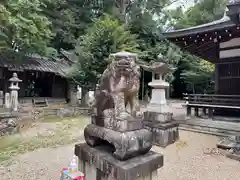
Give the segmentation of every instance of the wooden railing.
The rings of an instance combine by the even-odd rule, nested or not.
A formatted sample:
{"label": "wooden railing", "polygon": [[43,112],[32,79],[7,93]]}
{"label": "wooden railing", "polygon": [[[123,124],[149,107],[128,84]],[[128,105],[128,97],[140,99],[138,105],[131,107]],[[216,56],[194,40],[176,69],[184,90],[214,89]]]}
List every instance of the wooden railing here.
{"label": "wooden railing", "polygon": [[186,103],[193,104],[204,104],[213,105],[230,106],[240,106],[240,95],[223,95],[205,94],[183,94],[186,101]]}
{"label": "wooden railing", "polygon": [[199,110],[201,110],[203,115],[207,115],[206,114],[211,118],[212,118],[214,113],[216,114],[218,108],[219,111],[217,112],[226,112],[230,110],[231,112],[236,111],[234,112],[240,111],[240,95],[220,95],[200,94],[183,94],[186,101],[185,105],[187,109],[187,116],[190,116],[191,114],[191,109],[194,108],[195,114],[195,116],[199,116]]}

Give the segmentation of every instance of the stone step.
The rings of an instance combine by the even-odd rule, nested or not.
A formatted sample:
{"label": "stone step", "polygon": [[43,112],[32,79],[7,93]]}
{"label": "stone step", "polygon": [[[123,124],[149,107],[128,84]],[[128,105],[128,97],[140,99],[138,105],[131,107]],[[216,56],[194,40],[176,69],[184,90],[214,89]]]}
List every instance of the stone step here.
{"label": "stone step", "polygon": [[194,132],[199,133],[212,135],[224,137],[230,136],[222,133],[219,133],[207,131],[196,129],[189,127],[182,127],[182,125],[180,125],[179,128],[181,130]]}
{"label": "stone step", "polygon": [[227,157],[234,160],[240,161],[240,154],[231,153],[227,153],[226,156]]}
{"label": "stone step", "polygon": [[240,133],[240,123],[224,122],[220,121],[204,120],[198,119],[200,120],[193,119],[195,120],[178,121],[180,122],[180,126],[179,128],[183,130],[187,130],[197,132],[208,134],[210,134],[220,136],[226,136],[235,135],[239,133]]}

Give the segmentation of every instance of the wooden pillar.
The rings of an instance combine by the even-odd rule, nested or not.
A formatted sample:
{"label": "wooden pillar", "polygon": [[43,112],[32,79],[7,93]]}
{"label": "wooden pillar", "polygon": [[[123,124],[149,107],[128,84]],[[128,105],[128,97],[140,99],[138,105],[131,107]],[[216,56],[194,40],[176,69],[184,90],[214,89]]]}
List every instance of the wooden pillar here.
{"label": "wooden pillar", "polygon": [[23,93],[23,97],[27,96],[26,95],[26,91],[24,90],[26,90],[28,86],[27,82],[28,84],[27,79],[27,72],[25,71],[23,71],[23,79],[22,77],[23,82],[22,85],[23,83],[23,88],[24,92]]}
{"label": "wooden pillar", "polygon": [[202,112],[205,117],[206,114],[206,108],[202,108]]}
{"label": "wooden pillar", "polygon": [[55,93],[55,76],[57,75],[53,74],[52,79],[52,92],[51,96],[54,97],[56,97],[53,95],[55,95],[54,91]]}
{"label": "wooden pillar", "polygon": [[198,117],[199,115],[199,108],[197,107],[194,108],[195,112],[195,116]]}
{"label": "wooden pillar", "polygon": [[142,69],[142,98],[141,98],[143,102],[144,98],[144,69]]}
{"label": "wooden pillar", "polygon": [[191,107],[187,105],[187,117],[190,117],[191,115]]}
{"label": "wooden pillar", "polygon": [[215,94],[218,94],[219,92],[219,75],[218,64],[215,64]]}
{"label": "wooden pillar", "polygon": [[208,109],[208,117],[212,119],[213,117],[213,109],[214,108],[210,107]]}

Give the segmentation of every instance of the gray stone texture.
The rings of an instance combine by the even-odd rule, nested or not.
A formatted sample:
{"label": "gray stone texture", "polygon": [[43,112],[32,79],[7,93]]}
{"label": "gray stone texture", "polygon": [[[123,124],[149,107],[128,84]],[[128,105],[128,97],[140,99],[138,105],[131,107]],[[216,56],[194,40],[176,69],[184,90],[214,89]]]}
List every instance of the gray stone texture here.
{"label": "gray stone texture", "polygon": [[149,130],[153,133],[153,144],[154,144],[161,147],[165,147],[173,143],[179,139],[178,122],[173,120],[172,117],[173,114],[168,112],[162,113],[149,111],[145,111],[147,112],[144,112],[144,127]]}
{"label": "gray stone texture", "polygon": [[120,161],[114,158],[109,150],[104,146],[99,146],[95,148],[90,147],[86,144],[79,144],[75,146],[75,154],[79,159],[79,170],[85,173],[86,180],[138,180],[142,179],[147,180],[157,180],[157,169],[163,166],[163,155],[150,151],[146,154],[130,159],[126,161]]}
{"label": "gray stone texture", "polygon": [[230,152],[226,154],[226,158],[227,157],[234,160],[240,161],[240,153],[238,152],[239,153]]}
{"label": "gray stone texture", "polygon": [[92,123],[85,128],[84,133],[85,139],[88,145],[94,147],[98,145],[104,144],[105,141],[111,144],[115,147],[113,154],[119,160],[125,160],[148,152],[152,146],[152,133],[143,127],[143,115],[140,111],[139,105],[137,100],[137,96],[140,84],[139,80],[141,75],[139,66],[136,62],[137,58],[136,54],[125,52],[121,52],[114,54],[109,55],[111,62],[102,75],[99,85],[96,89],[93,102],[90,106],[92,115],[91,118]]}
{"label": "gray stone texture", "polygon": [[17,120],[17,116],[13,115],[10,113],[0,113],[0,136],[12,134],[17,132],[18,130]]}
{"label": "gray stone texture", "polygon": [[229,150],[227,154],[226,153],[226,157],[228,157],[228,158],[240,161],[240,145],[239,136],[240,138],[239,134],[237,135],[228,137],[221,140],[217,145],[218,148]]}
{"label": "gray stone texture", "polygon": [[176,121],[172,121],[167,123],[161,123],[157,121],[145,121],[144,124],[145,128],[152,132],[153,134],[153,138],[152,140],[153,144],[161,147],[165,147],[177,141],[179,138],[178,124]]}
{"label": "gray stone texture", "polygon": [[89,124],[84,130],[84,136],[86,141],[89,146],[94,147],[103,144],[103,140],[104,140],[111,144],[115,147],[115,151],[113,153],[116,158],[120,160],[124,160],[140,155],[138,154],[143,154],[148,152],[151,149],[152,145],[152,134],[149,130],[145,129],[141,129],[132,131],[121,132],[110,129],[103,127],[98,126],[93,124]]}
{"label": "gray stone texture", "polygon": [[[96,116],[92,116],[91,118],[92,120],[92,124],[93,124],[104,127],[109,128],[111,128],[113,130],[121,132],[132,131],[136,130],[143,129],[143,121],[136,119],[136,118],[128,120],[126,119],[116,118],[116,126],[110,127],[108,125],[108,124],[102,122],[104,121],[98,121]],[[98,123],[99,122],[101,123]]]}
{"label": "gray stone texture", "polygon": [[172,119],[173,113],[167,112],[160,113],[158,112],[147,111],[145,112],[144,113],[144,118],[147,120],[154,121],[158,121],[164,123],[172,121]]}

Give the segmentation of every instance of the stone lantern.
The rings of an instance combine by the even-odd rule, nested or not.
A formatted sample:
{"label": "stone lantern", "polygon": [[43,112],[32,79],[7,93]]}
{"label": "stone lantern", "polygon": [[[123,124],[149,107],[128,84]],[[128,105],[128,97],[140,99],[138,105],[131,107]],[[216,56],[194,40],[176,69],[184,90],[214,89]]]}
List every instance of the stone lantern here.
{"label": "stone lantern", "polygon": [[151,88],[152,86],[152,94],[150,102],[148,106],[149,111],[150,109],[159,112],[169,112],[166,99],[166,89],[169,88],[169,83],[164,80],[164,76],[169,70],[169,68],[167,64],[163,63],[160,63],[156,62],[158,63],[153,63],[151,66],[147,67],[142,67],[146,70],[150,72],[152,72],[152,81],[148,84]]}
{"label": "stone lantern", "polygon": [[13,73],[13,77],[9,79],[10,83],[10,87],[9,88],[11,92],[10,93],[10,102],[11,108],[13,111],[17,111],[18,109],[18,91],[20,88],[19,89],[19,85],[18,83],[23,81],[19,79],[17,75],[17,73]]}
{"label": "stone lantern", "polygon": [[169,67],[168,65],[164,63],[163,63],[158,62],[154,63],[150,66],[143,65],[142,68],[147,71],[152,72],[152,80],[148,85],[152,87],[152,96],[150,102],[147,107],[145,112],[144,113],[145,126],[146,128],[151,130],[153,134],[153,143],[162,147],[165,147],[173,143],[178,139],[179,139],[178,124],[177,122],[173,120],[172,115],[173,117],[173,113],[171,112],[166,100],[166,90],[169,86],[169,83],[164,80],[164,75],[169,71]]}

